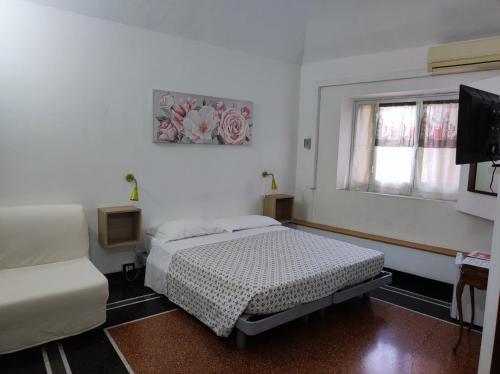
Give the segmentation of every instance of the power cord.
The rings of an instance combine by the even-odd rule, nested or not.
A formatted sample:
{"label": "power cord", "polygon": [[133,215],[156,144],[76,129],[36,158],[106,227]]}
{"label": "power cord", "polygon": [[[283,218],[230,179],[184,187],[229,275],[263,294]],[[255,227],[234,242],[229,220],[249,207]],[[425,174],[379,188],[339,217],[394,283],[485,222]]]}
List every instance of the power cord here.
{"label": "power cord", "polygon": [[489,187],[491,192],[494,193],[495,193],[495,192],[492,187],[492,186],[494,182],[494,178],[497,167],[495,166],[493,166],[494,169],[492,175]]}
{"label": "power cord", "polygon": [[[135,275],[131,277],[130,278],[128,274],[131,272],[125,271],[125,273],[124,273],[126,281],[130,282],[134,282],[139,276],[141,274],[142,268],[138,268],[136,269],[135,270]],[[134,251],[136,253],[136,257],[140,252],[139,247],[140,249],[140,244],[139,244],[135,246]]]}
{"label": "power cord", "polygon": [[130,272],[125,272],[125,279],[129,282],[133,282],[137,279],[141,272],[142,268],[138,268],[137,270],[136,268],[136,273],[133,277],[129,278],[128,273]]}
{"label": "power cord", "polygon": [[492,166],[494,170],[493,170],[490,182],[489,188],[492,193],[496,193],[493,189],[492,187],[494,182],[495,173],[497,168],[500,167],[500,164],[496,164],[492,156],[491,161],[492,163],[491,168]]}

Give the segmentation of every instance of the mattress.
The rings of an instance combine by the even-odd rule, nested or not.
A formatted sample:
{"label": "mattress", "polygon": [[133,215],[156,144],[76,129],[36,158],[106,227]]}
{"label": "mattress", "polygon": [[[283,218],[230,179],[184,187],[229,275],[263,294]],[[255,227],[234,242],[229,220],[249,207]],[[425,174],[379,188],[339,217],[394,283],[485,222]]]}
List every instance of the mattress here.
{"label": "mattress", "polygon": [[208,235],[173,241],[164,243],[159,239],[153,236],[149,238],[149,254],[146,262],[145,285],[160,294],[166,295],[167,289],[167,272],[171,261],[173,257],[178,251],[208,244],[222,242],[235,239],[259,234],[269,232],[288,230],[288,228],[283,226],[272,226],[260,228],[250,229],[232,232],[233,233],[226,232],[218,234]]}
{"label": "mattress", "polygon": [[246,230],[234,233],[219,234],[164,244],[152,241],[153,246],[147,263],[146,276],[146,285],[161,293],[206,324],[220,336],[228,336],[241,313],[266,314],[282,311],[301,303],[313,301],[329,295],[338,290],[374,277],[382,270],[384,262],[383,253],[336,240],[282,227],[270,227],[263,229]]}

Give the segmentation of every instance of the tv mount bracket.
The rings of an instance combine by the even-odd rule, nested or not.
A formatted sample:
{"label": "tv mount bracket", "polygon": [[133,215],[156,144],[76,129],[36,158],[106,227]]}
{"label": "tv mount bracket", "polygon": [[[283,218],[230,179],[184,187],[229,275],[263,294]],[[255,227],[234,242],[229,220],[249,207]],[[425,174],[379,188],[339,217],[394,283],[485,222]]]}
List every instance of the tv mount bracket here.
{"label": "tv mount bracket", "polygon": [[499,148],[500,144],[500,106],[495,106],[497,107],[492,108],[492,112],[493,122],[490,128],[489,140],[490,142],[489,147],[490,145],[490,154],[492,163],[491,167],[496,168],[500,167],[500,164],[495,163],[495,156],[500,157],[500,152]]}

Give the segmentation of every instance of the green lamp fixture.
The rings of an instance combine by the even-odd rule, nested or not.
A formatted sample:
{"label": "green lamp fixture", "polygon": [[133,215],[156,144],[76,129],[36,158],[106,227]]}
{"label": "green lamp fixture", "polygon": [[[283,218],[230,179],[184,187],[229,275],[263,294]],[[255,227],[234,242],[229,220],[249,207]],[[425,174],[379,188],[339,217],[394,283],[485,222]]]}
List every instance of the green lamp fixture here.
{"label": "green lamp fixture", "polygon": [[130,183],[134,183],[134,187],[133,188],[129,199],[132,201],[139,201],[138,185],[135,177],[132,173],[128,173],[125,177],[126,181]]}
{"label": "green lamp fixture", "polygon": [[266,178],[264,177],[272,176],[272,180],[271,187],[272,190],[277,190],[277,186],[275,178],[273,173],[267,172],[268,171],[263,171],[262,173],[262,177]]}

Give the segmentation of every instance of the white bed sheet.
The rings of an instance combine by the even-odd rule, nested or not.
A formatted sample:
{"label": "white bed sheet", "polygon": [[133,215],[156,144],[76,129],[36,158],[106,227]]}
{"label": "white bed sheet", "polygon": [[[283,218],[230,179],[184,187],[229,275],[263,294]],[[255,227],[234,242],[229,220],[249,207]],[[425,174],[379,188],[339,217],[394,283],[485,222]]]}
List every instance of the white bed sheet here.
{"label": "white bed sheet", "polygon": [[156,292],[162,294],[166,294],[167,278],[167,274],[169,266],[173,257],[177,251],[198,246],[220,242],[268,232],[289,230],[289,228],[282,226],[272,226],[267,227],[243,230],[230,233],[226,232],[224,233],[208,235],[196,237],[163,243],[158,239],[153,237],[150,243],[151,247],[146,265],[145,284]]}

